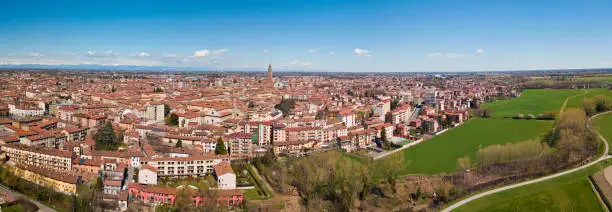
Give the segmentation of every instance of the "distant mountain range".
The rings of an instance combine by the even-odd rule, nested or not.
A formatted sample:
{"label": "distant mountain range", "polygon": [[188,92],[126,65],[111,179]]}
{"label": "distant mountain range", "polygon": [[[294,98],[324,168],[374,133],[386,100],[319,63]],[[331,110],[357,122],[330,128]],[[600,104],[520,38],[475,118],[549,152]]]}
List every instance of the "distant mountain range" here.
{"label": "distant mountain range", "polygon": [[200,71],[204,72],[225,71],[266,71],[265,68],[258,69],[254,68],[232,69],[217,70],[214,68],[206,68],[184,67],[153,66],[143,66],[121,65],[113,66],[115,65],[102,65],[90,64],[68,65],[52,65],[30,64],[4,64],[0,65],[0,69],[8,69],[12,68],[19,69],[55,69],[78,70],[97,70],[120,71]]}
{"label": "distant mountain range", "polygon": [[[211,67],[180,67],[158,66],[144,66],[122,65],[104,65],[90,64],[68,65],[52,65],[30,64],[1,64],[0,69],[45,69],[68,70],[89,70],[96,71],[94,70],[109,71],[148,71],[157,72],[176,71],[199,72],[264,72],[268,70],[265,68],[252,68],[226,69],[218,70]],[[506,70],[484,71],[454,71],[448,72],[440,71],[430,72],[426,71],[420,72],[397,72],[389,71],[388,73],[454,73],[488,72],[518,72],[541,71],[545,72],[568,71],[612,71],[612,68],[593,68],[589,69],[553,69],[531,70]],[[315,71],[293,70],[283,69],[282,67],[274,70],[277,72],[290,72],[313,73],[323,73],[327,72],[332,73],[352,73],[349,71],[333,71],[319,70]],[[384,72],[355,72],[358,73],[386,73]]]}

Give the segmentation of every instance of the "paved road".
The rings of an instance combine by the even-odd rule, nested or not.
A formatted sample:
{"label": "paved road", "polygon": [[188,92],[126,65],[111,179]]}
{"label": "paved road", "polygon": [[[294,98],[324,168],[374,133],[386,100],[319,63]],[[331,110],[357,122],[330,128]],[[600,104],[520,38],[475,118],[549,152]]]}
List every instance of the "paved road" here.
{"label": "paved road", "polygon": [[48,212],[55,212],[57,211],[43,204],[17,192],[10,189],[10,188],[3,186],[5,185],[0,185],[0,193],[8,192],[9,193],[15,198],[20,197],[27,199],[35,204],[39,207],[39,211]]}
{"label": "paved road", "polygon": [[[475,200],[492,194],[511,189],[527,185],[544,181],[564,175],[578,171],[600,162],[606,159],[611,158],[611,156],[607,154],[609,150],[608,142],[599,132],[595,131],[603,142],[605,146],[605,150],[603,156],[585,165],[572,169],[562,172],[544,177],[507,186],[491,190],[481,193],[472,196],[458,202],[442,210],[442,212],[449,212],[463,205]],[[605,112],[595,115],[588,119],[587,124],[587,128],[591,131],[591,120],[604,114],[611,113],[612,111]]]}

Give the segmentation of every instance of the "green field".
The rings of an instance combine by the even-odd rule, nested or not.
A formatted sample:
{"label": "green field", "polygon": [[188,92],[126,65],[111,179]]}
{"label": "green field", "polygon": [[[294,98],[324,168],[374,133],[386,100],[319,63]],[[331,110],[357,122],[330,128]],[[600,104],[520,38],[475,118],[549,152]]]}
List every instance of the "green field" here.
{"label": "green field", "polygon": [[[612,113],[608,113],[603,115],[599,117],[593,122],[594,126],[598,129],[601,135],[607,140],[609,145],[612,146],[612,135]],[[609,152],[610,153],[612,152],[612,148]]]}
{"label": "green field", "polygon": [[459,212],[464,211],[561,211],[605,211],[604,206],[600,204],[593,190],[590,186],[588,176],[606,167],[610,161],[604,161],[577,172],[541,182],[493,194],[471,202],[455,210]]}
{"label": "green field", "polygon": [[602,95],[607,96],[612,98],[612,90],[605,88],[599,88],[595,89],[582,89],[582,93],[580,94],[569,97],[566,107],[567,108],[577,108],[581,107],[581,101],[585,98],[594,98],[599,95]]}
{"label": "green field", "polygon": [[456,171],[456,159],[467,155],[474,160],[479,147],[485,147],[490,145],[521,142],[530,139],[541,139],[552,127],[553,121],[502,119],[492,118],[490,119],[473,119],[459,127],[437,136],[423,143],[402,151],[404,155],[404,161],[407,164],[402,174],[437,174],[443,172],[450,173]]}
{"label": "green field", "polygon": [[517,113],[537,115],[546,111],[551,110],[559,111],[561,108],[566,98],[576,95],[584,93],[584,91],[575,89],[529,89],[524,91],[520,97],[507,100],[500,100],[490,103],[484,104],[482,107],[491,109],[494,117],[514,117]]}
{"label": "green field", "polygon": [[612,76],[603,76],[601,77],[578,77],[574,78],[574,80],[585,81],[590,81],[607,82],[612,82]]}

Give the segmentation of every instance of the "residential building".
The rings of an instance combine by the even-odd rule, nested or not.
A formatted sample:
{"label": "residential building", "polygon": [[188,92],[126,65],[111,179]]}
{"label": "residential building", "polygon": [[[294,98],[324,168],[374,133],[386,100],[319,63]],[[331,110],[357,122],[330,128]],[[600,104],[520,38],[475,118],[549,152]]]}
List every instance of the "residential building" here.
{"label": "residential building", "polygon": [[17,143],[12,143],[1,146],[1,150],[5,152],[10,161],[20,164],[43,167],[45,168],[63,171],[68,171],[72,169],[72,153],[70,152],[57,149],[53,149],[38,147],[32,147]]}
{"label": "residential building", "polygon": [[247,133],[243,132],[238,132],[228,135],[229,139],[230,155],[232,159],[241,158],[252,158],[253,145],[252,134]]}

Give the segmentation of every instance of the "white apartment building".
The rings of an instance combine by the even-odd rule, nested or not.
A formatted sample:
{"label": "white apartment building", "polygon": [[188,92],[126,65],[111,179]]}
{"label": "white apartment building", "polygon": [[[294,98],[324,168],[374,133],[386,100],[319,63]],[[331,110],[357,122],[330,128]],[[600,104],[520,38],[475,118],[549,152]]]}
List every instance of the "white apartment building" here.
{"label": "white apartment building", "polygon": [[17,118],[35,117],[39,116],[43,116],[45,112],[45,110],[43,107],[42,109],[37,107],[28,107],[21,105],[10,104],[8,105],[9,109],[9,112],[10,116]]}
{"label": "white apartment building", "polygon": [[165,109],[165,105],[163,104],[152,104],[147,106],[145,114],[145,118],[149,120],[152,120],[156,122],[163,122],[165,117],[164,118]]}
{"label": "white apartment building", "polygon": [[153,167],[157,168],[157,177],[185,177],[190,176],[195,177],[202,176],[206,174],[212,174],[214,171],[214,166],[215,166],[224,161],[229,161],[229,157],[225,156],[219,156],[210,154],[212,155],[201,155],[185,157],[174,157],[176,158],[165,157],[150,159],[141,163],[144,165],[149,165]]}

